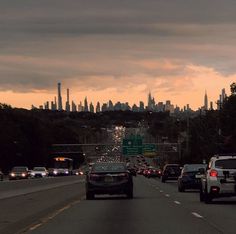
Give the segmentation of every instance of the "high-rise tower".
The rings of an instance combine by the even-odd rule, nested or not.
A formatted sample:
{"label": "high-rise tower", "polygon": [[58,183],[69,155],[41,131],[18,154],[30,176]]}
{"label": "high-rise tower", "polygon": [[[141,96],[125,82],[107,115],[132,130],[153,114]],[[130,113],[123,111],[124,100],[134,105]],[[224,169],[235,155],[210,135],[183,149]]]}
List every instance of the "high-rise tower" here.
{"label": "high-rise tower", "polygon": [[207,93],[205,90],[204,103],[204,110],[208,110],[208,98]]}
{"label": "high-rise tower", "polygon": [[62,102],[61,89],[61,83],[58,83],[58,110],[61,111],[63,110],[62,106]]}
{"label": "high-rise tower", "polygon": [[70,112],[70,99],[69,95],[70,97],[69,93],[69,89],[67,89],[67,96],[66,107],[66,111],[69,112]]}

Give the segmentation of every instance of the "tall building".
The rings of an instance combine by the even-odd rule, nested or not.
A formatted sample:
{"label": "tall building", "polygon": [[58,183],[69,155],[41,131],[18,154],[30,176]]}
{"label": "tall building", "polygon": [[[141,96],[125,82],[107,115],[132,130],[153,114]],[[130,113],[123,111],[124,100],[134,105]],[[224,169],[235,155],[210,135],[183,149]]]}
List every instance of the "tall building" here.
{"label": "tall building", "polygon": [[208,98],[207,93],[205,90],[204,103],[204,110],[208,110]]}
{"label": "tall building", "polygon": [[76,105],[74,101],[72,101],[72,112],[76,112],[77,110],[77,109]]}
{"label": "tall building", "polygon": [[153,97],[152,99],[151,92],[149,92],[148,97],[148,101],[147,110],[151,111],[155,110],[155,100]]}
{"label": "tall building", "polygon": [[213,110],[213,102],[211,100],[210,105],[210,110]]}
{"label": "tall building", "polygon": [[58,83],[58,110],[61,111],[63,110],[62,103],[61,88],[61,83]]}
{"label": "tall building", "polygon": [[144,112],[145,109],[144,102],[140,101],[139,107],[139,111],[142,112]]}
{"label": "tall building", "polygon": [[108,105],[108,109],[109,111],[113,111],[114,110],[114,106],[111,100],[109,100]]}
{"label": "tall building", "polygon": [[101,110],[100,102],[97,102],[96,109],[96,113],[99,113]]}
{"label": "tall building", "polygon": [[84,111],[87,112],[89,111],[88,104],[87,97],[85,97],[84,104]]}
{"label": "tall building", "polygon": [[81,101],[80,102],[78,106],[78,112],[83,112],[84,109]]}
{"label": "tall building", "polygon": [[67,96],[66,107],[66,111],[69,112],[70,112],[70,98],[69,89],[67,89]]}
{"label": "tall building", "polygon": [[94,106],[92,102],[91,102],[89,106],[89,109],[91,113],[94,113]]}

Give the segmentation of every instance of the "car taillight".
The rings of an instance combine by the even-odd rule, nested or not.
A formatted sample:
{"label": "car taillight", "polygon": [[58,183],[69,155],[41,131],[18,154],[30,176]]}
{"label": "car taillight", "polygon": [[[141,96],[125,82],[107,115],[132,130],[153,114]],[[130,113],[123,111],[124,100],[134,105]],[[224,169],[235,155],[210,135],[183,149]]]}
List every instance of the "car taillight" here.
{"label": "car taillight", "polygon": [[211,177],[217,177],[218,176],[218,172],[215,170],[211,170],[209,174]]}

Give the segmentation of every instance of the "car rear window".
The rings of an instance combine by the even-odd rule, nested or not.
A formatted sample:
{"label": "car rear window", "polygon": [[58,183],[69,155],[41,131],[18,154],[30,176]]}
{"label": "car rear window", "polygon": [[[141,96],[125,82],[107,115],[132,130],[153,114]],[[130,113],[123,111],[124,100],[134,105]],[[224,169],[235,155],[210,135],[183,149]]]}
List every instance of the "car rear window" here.
{"label": "car rear window", "polygon": [[225,169],[236,169],[236,159],[221,159],[223,160],[218,160],[215,162],[215,166],[216,168]]}
{"label": "car rear window", "polygon": [[188,164],[190,165],[185,165],[184,167],[184,171],[197,171],[202,168],[206,169],[206,165],[202,164]]}
{"label": "car rear window", "polygon": [[92,170],[94,172],[122,172],[126,171],[126,166],[123,164],[115,164],[111,163],[107,164],[101,163],[102,164],[97,164],[93,165]]}

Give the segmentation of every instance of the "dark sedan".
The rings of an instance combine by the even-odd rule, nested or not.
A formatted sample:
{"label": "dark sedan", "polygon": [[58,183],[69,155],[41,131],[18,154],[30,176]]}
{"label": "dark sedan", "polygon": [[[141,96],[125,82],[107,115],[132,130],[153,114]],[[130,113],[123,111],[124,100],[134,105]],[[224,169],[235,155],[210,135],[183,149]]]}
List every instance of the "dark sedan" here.
{"label": "dark sedan", "polygon": [[12,167],[14,168],[10,171],[9,176],[9,180],[20,179],[25,179],[29,178],[30,173],[29,172],[28,168],[26,167]]}
{"label": "dark sedan", "polygon": [[206,164],[185,164],[182,170],[181,174],[178,179],[178,190],[179,192],[183,192],[187,189],[199,189],[200,187],[200,179],[201,175],[200,174],[200,170],[204,169],[205,171],[206,167]]}
{"label": "dark sedan", "polygon": [[116,194],[126,194],[129,199],[133,198],[133,183],[132,176],[127,169],[125,163],[116,163],[112,162],[108,163],[100,162],[99,163],[95,163],[92,167],[90,172],[87,174],[86,179],[86,199],[93,199],[96,193],[97,194],[107,194],[111,195]]}
{"label": "dark sedan", "polygon": [[179,164],[166,164],[163,169],[162,174],[161,180],[163,183],[167,181],[168,180],[177,180],[181,173],[181,168]]}

